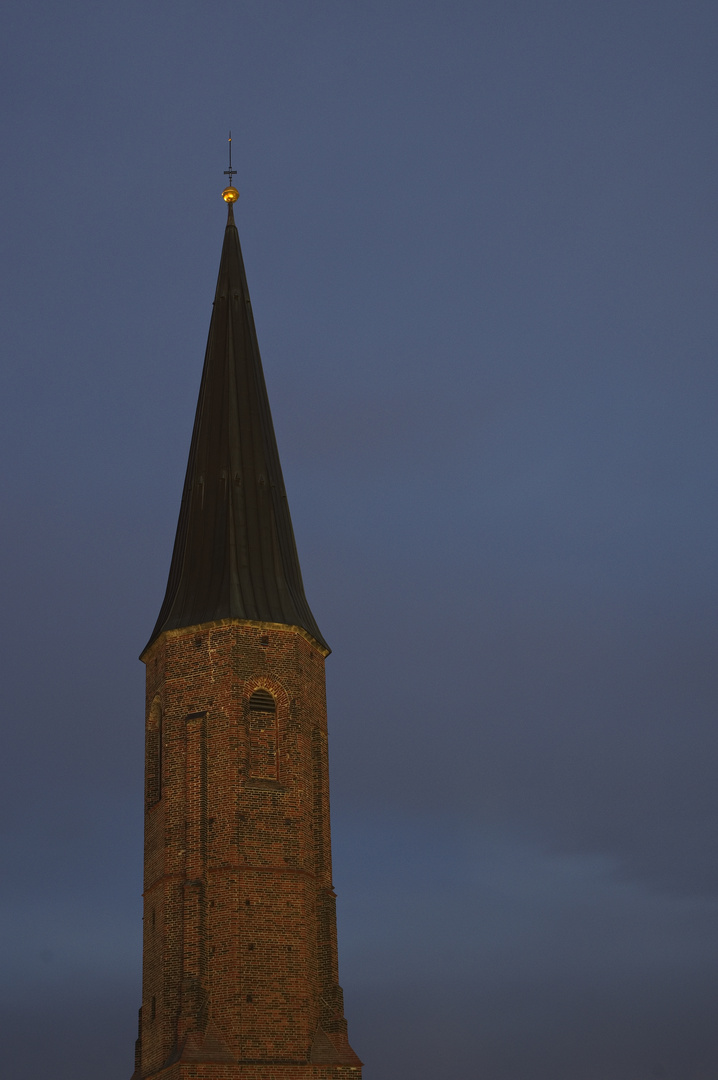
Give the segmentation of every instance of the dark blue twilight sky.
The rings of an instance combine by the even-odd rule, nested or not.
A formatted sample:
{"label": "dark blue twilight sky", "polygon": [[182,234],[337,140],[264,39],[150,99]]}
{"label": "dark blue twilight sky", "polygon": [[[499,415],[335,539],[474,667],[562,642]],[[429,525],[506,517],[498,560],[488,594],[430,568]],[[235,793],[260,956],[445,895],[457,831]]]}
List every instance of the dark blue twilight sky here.
{"label": "dark blue twilight sky", "polygon": [[3,664],[1,971],[2,1060],[8,1080],[126,1080],[131,1073],[140,980],[143,669],[137,658],[155,620],[165,586],[223,232],[226,129],[232,127],[241,198],[238,219],[308,597],[334,653],[328,662],[336,886],[339,896],[341,973],[352,1039],[372,1080],[708,1080],[718,1075],[717,663],[718,596],[717,407],[718,7],[713,0],[302,0],[4,3],[0,39],[1,388]]}

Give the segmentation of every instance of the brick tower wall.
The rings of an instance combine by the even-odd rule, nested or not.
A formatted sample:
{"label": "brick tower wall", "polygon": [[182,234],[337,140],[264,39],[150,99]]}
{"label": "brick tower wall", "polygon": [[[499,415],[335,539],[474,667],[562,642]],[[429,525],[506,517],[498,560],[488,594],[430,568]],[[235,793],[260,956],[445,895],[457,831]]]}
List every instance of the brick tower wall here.
{"label": "brick tower wall", "polygon": [[323,1080],[360,1075],[360,1063],[348,1044],[337,967],[335,898],[332,890],[324,654],[304,632],[284,626],[231,621],[163,633],[146,654],[147,695],[143,993],[135,1077],[267,1080]]}

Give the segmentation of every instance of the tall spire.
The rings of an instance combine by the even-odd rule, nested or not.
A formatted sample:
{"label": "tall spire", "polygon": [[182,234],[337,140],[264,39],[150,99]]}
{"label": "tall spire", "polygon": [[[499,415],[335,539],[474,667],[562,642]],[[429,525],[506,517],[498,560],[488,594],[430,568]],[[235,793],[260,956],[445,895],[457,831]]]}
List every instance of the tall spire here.
{"label": "tall spire", "polygon": [[222,194],[229,208],[206,354],[175,541],[165,598],[148,646],[165,631],[227,619],[245,620],[290,625],[303,629],[324,649],[328,649],[311,612],[305,595],[272,421],[233,207],[239,194],[232,185],[232,169],[229,186]]}

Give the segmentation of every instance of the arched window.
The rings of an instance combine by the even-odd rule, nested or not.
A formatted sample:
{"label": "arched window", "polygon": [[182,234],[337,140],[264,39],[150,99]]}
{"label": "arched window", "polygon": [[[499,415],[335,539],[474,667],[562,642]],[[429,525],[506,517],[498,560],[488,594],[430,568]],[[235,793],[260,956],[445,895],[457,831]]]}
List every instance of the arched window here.
{"label": "arched window", "polygon": [[261,688],[254,691],[249,700],[249,773],[251,778],[278,780],[277,756],[277,737],[276,704],[274,697],[268,690]]}
{"label": "arched window", "polygon": [[146,764],[145,768],[146,788],[146,800],[148,805],[152,805],[160,800],[162,793],[162,712],[159,700],[155,699],[151,707],[147,722],[146,735]]}

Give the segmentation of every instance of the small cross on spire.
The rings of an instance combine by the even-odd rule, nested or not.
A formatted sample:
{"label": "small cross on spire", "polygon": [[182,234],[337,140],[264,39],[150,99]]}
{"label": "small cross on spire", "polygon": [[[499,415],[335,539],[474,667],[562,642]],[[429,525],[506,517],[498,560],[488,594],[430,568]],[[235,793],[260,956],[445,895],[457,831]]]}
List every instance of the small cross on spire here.
{"label": "small cross on spire", "polygon": [[224,175],[229,175],[229,180],[230,186],[233,186],[233,177],[236,173],[238,171],[232,168],[232,140],[231,131],[230,129],[228,142],[229,150],[229,168],[224,171]]}
{"label": "small cross on spire", "polygon": [[230,129],[228,142],[229,146],[229,168],[223,172],[229,177],[229,185],[222,193],[224,200],[229,203],[235,202],[238,198],[239,194],[233,184],[233,177],[238,172],[232,166],[232,138]]}

